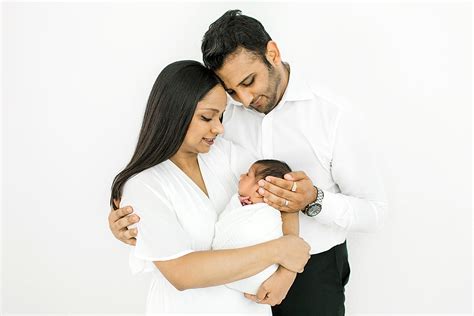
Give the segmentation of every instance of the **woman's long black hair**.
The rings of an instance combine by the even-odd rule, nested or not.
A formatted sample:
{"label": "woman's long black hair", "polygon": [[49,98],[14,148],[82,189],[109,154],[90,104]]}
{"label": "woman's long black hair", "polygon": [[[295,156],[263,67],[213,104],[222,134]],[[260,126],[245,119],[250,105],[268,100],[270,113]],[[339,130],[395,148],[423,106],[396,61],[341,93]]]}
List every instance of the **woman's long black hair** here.
{"label": "woman's long black hair", "polygon": [[191,122],[198,102],[213,88],[220,83],[215,74],[197,61],[184,60],[172,63],[164,68],[159,75],[154,84],[149,97],[144,115],[143,121],[135,151],[129,163],[113,180],[111,191],[110,205],[115,209],[119,208],[113,201],[121,199],[123,187],[127,180],[134,175],[144,170],[154,166],[170,158],[177,152],[184,140],[186,133]]}

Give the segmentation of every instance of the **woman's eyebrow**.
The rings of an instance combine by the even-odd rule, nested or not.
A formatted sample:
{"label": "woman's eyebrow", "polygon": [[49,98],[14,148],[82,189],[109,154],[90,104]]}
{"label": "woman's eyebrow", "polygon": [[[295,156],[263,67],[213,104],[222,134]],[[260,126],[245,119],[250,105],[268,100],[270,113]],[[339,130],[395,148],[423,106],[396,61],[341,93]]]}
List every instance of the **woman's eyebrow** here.
{"label": "woman's eyebrow", "polygon": [[218,110],[214,108],[203,108],[199,110],[209,110],[213,111],[217,113],[219,113],[219,110]]}

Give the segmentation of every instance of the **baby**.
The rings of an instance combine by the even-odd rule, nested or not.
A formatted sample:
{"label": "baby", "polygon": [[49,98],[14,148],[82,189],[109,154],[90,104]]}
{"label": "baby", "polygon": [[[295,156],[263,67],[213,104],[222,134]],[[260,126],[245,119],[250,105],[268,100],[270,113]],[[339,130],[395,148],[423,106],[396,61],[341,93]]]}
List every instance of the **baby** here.
{"label": "baby", "polygon": [[[282,227],[282,216],[286,216],[290,213],[283,213],[263,202],[263,198],[258,192],[259,187],[258,182],[260,179],[264,179],[268,176],[283,178],[283,176],[291,171],[290,167],[285,163],[281,161],[267,159],[269,160],[259,160],[252,164],[247,173],[241,175],[238,188],[238,193],[232,197],[224,210],[220,215],[215,227],[215,234],[212,247],[214,249],[226,249],[246,247],[281,237],[285,229],[285,220]],[[272,265],[256,275],[245,279],[226,284],[227,287],[246,293],[252,294],[256,294],[261,284],[276,271],[279,265]]]}
{"label": "baby", "polygon": [[258,181],[267,177],[268,176],[272,176],[282,178],[287,173],[291,172],[290,167],[284,162],[276,160],[266,159],[268,160],[260,160],[253,163],[247,173],[240,176],[239,187],[238,189],[239,199],[243,206],[263,202],[263,197],[258,192]]}

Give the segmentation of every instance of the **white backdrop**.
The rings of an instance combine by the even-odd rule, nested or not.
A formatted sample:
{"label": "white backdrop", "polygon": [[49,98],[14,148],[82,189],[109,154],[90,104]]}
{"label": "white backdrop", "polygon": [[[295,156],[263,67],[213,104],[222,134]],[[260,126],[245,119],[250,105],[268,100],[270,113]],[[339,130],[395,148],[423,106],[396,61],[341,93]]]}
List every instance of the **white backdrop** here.
{"label": "white backdrop", "polygon": [[377,150],[391,208],[384,229],[372,235],[350,234],[348,242],[352,274],[346,293],[348,314],[438,313],[470,313],[472,296],[471,139],[471,5],[467,3],[306,4],[237,2],[233,3],[182,3],[170,4],[96,3],[72,4],[50,3],[3,3],[2,196],[2,311],[6,313],[72,312],[89,313],[143,313],[149,279],[132,277],[128,269],[128,248],[112,237],[107,224],[109,190],[112,179],[131,157],[148,94],[159,71],[170,62],[179,59],[200,59],[200,41],[209,24],[227,10],[237,8],[261,21],[280,48],[284,60],[304,67],[309,79],[319,85],[321,94],[340,102],[350,102],[366,115],[373,133],[371,145]]}

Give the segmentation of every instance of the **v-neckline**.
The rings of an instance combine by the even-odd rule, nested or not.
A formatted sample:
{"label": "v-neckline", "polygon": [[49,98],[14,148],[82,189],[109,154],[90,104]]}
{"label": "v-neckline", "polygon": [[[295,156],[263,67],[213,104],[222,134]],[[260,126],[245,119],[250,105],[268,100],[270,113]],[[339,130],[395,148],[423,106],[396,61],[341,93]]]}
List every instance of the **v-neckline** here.
{"label": "v-neckline", "polygon": [[181,168],[179,168],[170,158],[169,161],[174,167],[174,168],[178,170],[190,184],[201,193],[203,197],[210,201],[211,201],[210,196],[210,191],[206,182],[206,178],[205,174],[201,168],[202,162],[200,155],[197,155],[197,157],[198,167],[207,192],[207,194],[200,188],[198,184],[193,181]]}

